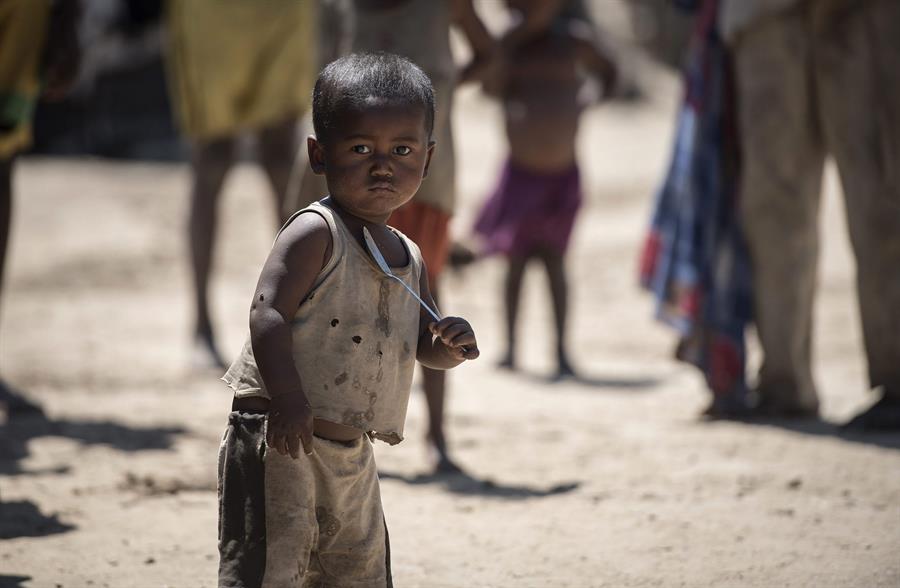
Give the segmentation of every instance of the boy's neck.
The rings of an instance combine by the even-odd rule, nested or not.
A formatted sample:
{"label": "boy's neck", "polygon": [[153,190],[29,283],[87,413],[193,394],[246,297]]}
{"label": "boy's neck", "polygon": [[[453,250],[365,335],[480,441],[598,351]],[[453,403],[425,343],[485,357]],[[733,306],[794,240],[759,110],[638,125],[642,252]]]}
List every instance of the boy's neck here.
{"label": "boy's neck", "polygon": [[324,201],[330,207],[335,210],[349,227],[354,228],[368,227],[369,228],[385,228],[389,215],[383,219],[374,219],[358,216],[349,211],[340,204],[336,199],[329,195]]}

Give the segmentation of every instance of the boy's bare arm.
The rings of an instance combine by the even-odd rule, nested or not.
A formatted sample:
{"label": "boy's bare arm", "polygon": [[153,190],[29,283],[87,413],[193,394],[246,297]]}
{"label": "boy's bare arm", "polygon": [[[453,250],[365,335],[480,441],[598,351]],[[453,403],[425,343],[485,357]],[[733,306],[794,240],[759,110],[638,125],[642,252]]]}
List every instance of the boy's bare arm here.
{"label": "boy's bare arm", "polygon": [[599,45],[592,31],[582,28],[590,26],[583,23],[575,23],[570,31],[574,40],[579,61],[583,64],[590,74],[602,81],[604,97],[609,97],[614,90],[618,74],[615,62],[607,50]]}
{"label": "boy's bare arm", "polygon": [[325,221],[317,214],[302,214],[286,227],[278,237],[263,267],[251,306],[250,317],[251,343],[258,368],[270,396],[267,443],[281,453],[298,457],[301,442],[307,454],[312,452],[313,416],[293,360],[291,323],[298,307],[310,290],[316,277],[330,255],[331,243],[330,231]]}
{"label": "boy's bare arm", "polygon": [[[420,332],[416,357],[419,362],[432,369],[451,369],[466,360],[476,359],[480,354],[473,329],[466,320],[459,317],[447,316],[436,323],[428,312],[421,308],[420,315]],[[420,296],[432,309],[436,308],[428,283],[427,275],[424,266],[420,280]]]}
{"label": "boy's bare arm", "polygon": [[565,0],[542,0],[531,3],[530,9],[524,12],[523,19],[503,36],[501,43],[504,51],[511,54],[521,45],[547,29],[565,5]]}
{"label": "boy's bare arm", "polygon": [[474,54],[470,63],[463,67],[460,76],[460,83],[476,79],[482,75],[492,63],[496,48],[496,44],[475,9],[472,0],[449,0],[451,7],[451,16],[453,24],[461,29],[467,40]]}

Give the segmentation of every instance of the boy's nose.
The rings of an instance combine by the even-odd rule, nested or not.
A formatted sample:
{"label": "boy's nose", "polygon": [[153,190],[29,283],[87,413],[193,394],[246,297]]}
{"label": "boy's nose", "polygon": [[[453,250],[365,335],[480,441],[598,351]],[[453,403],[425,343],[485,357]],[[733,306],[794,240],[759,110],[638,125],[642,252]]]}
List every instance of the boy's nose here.
{"label": "boy's nose", "polygon": [[387,157],[375,157],[372,163],[371,175],[378,177],[391,177],[393,173]]}

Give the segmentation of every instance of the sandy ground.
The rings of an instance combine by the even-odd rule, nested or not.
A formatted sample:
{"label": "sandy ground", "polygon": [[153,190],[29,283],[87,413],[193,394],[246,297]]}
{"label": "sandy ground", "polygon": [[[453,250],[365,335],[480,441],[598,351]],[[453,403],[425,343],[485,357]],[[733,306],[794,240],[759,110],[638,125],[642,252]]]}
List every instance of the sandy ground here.
{"label": "sandy ground", "polygon": [[[844,437],[835,426],[869,404],[855,300],[853,271],[836,178],[829,174],[823,215],[824,243],[816,318],[816,373],[823,401],[823,421],[799,425],[706,423],[696,418],[707,399],[698,373],[671,360],[672,334],[653,321],[651,299],[636,289],[636,259],[657,184],[666,164],[678,87],[667,77],[655,84],[653,101],[636,106],[610,106],[586,114],[580,145],[588,198],[576,232],[571,259],[574,355],[586,380],[552,385],[546,378],[553,344],[543,276],[529,273],[523,313],[523,374],[510,374],[493,368],[502,348],[499,294],[502,266],[493,260],[445,280],[445,310],[469,317],[478,330],[484,357],[452,372],[448,423],[454,449],[470,476],[444,479],[427,476],[422,395],[414,389],[405,444],[378,447],[384,503],[393,542],[395,584],[408,587],[511,586],[737,586],[898,587],[900,578],[900,435]],[[28,160],[18,166],[18,199],[0,346],[4,377],[45,405],[48,418],[7,422],[1,431],[0,587],[211,587],[216,581],[215,455],[230,400],[216,374],[193,374],[187,369],[189,293],[183,235],[188,177],[186,167],[85,161]],[[266,184],[257,169],[246,165],[232,174],[222,204],[214,309],[225,353],[233,357],[244,338],[249,299],[274,230]],[[466,89],[458,95],[457,119],[461,164],[461,211],[455,228],[462,234],[504,157],[497,107]]]}

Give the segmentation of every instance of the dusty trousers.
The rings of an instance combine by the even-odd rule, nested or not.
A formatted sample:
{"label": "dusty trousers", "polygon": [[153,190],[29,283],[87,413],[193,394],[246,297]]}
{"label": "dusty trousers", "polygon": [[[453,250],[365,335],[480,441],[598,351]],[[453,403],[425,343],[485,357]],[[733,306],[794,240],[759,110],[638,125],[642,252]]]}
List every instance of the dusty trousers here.
{"label": "dusty trousers", "polygon": [[366,436],[347,443],[313,437],[314,453],[294,459],[267,448],[265,438],[265,415],[232,412],[219,450],[219,588],[301,588],[327,586],[346,588],[383,588],[392,586],[389,548],[371,442]]}
{"label": "dusty trousers", "polygon": [[870,386],[883,388],[886,395],[900,396],[900,74],[900,2],[893,0],[810,0],[757,22],[737,39],[734,49],[743,155],[740,204],[754,273],[754,303],[757,327],[764,355],[757,386],[762,400],[784,411],[817,411],[818,402],[811,364],[812,322],[819,238],[818,217],[823,169],[827,155],[834,158],[841,177],[851,244],[857,264],[857,287]]}

